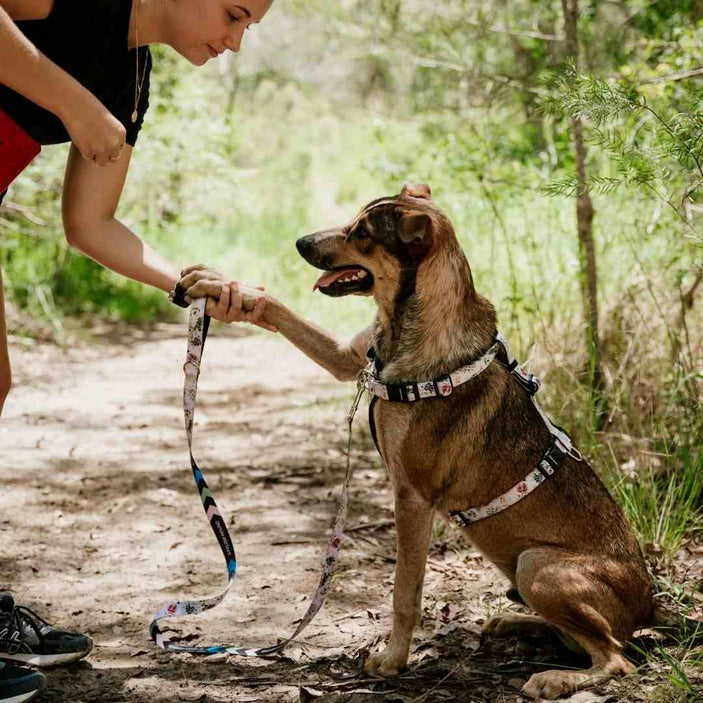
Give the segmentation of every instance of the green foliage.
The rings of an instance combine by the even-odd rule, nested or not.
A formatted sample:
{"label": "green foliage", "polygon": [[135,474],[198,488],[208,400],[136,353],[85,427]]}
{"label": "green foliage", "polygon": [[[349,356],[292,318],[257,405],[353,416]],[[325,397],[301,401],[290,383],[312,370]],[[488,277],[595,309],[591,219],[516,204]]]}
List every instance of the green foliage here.
{"label": "green foliage", "polygon": [[[671,452],[664,453],[669,459],[666,471],[655,471],[652,467],[630,479],[623,477],[618,470],[612,488],[632,523],[636,528],[644,545],[651,545],[666,559],[676,554],[685,538],[703,529],[703,508],[700,501],[703,496],[703,459],[694,452],[690,446],[684,446]],[[666,444],[661,449],[667,449]]]}
{"label": "green foliage", "polygon": [[[551,82],[551,92],[540,105],[546,114],[557,115],[565,114],[586,120],[593,126],[589,142],[608,158],[617,175],[613,177],[591,176],[585,185],[599,193],[612,193],[618,185],[647,187],[664,200],[683,218],[678,202],[695,200],[703,184],[703,167],[701,163],[701,151],[703,147],[703,103],[697,100],[690,102],[687,111],[668,114],[650,105],[644,94],[631,84],[608,81],[591,75],[577,74],[571,66],[564,74],[559,75]],[[550,183],[545,189],[547,194],[574,195],[579,185],[576,179],[569,178]],[[672,191],[679,189],[678,198]]]}

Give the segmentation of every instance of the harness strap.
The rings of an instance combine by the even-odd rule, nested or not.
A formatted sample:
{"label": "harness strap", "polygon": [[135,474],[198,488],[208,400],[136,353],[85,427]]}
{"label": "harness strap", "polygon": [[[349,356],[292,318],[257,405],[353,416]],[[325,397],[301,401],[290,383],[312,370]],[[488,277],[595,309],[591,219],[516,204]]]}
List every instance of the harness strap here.
{"label": "harness strap", "polygon": [[378,441],[376,426],[373,414],[374,410],[374,404],[378,401],[378,397],[373,397],[370,402],[368,412],[370,429],[373,441],[376,448],[380,455],[380,449]]}
{"label": "harness strap", "polygon": [[446,397],[452,394],[454,388],[481,374],[493,361],[500,348],[500,340],[497,341],[477,360],[456,370],[450,374],[428,381],[413,382],[406,384],[384,384],[379,379],[380,370],[376,359],[372,357],[372,360],[367,368],[368,373],[367,388],[371,395],[393,402],[414,402],[428,398],[441,397]]}
{"label": "harness strap", "polygon": [[211,317],[205,315],[205,297],[195,301],[191,307],[187,358],[184,368],[185,377],[183,401],[186,430],[193,476],[210,525],[217,539],[226,562],[227,574],[227,587],[220,593],[212,597],[198,600],[176,601],[164,605],[155,616],[150,626],[151,637],[160,648],[166,651],[206,655],[221,653],[251,657],[269,656],[280,652],[307,627],[323,605],[325,595],[330,586],[343,535],[348,503],[348,492],[351,475],[350,453],[352,420],[362,389],[358,393],[348,419],[349,427],[349,444],[347,454],[347,468],[331,538],[328,543],[319,584],[307,611],[290,637],[276,645],[260,648],[225,645],[209,646],[183,646],[169,639],[159,627],[158,622],[163,619],[200,613],[212,609],[223,601],[233,584],[237,569],[235,549],[225,521],[218,509],[214,498],[192,454],[192,437],[196,398],[201,359]]}
{"label": "harness strap", "polygon": [[486,518],[498,513],[519,502],[533,491],[547,478],[562,466],[567,454],[562,451],[556,439],[545,452],[539,462],[537,467],[522,480],[486,505],[474,507],[464,511],[451,511],[449,515],[451,520],[460,527],[465,527],[470,524]]}
{"label": "harness strap", "polygon": [[[434,381],[405,384],[383,384],[378,378],[382,367],[372,347],[367,354],[371,360],[367,369],[367,388],[373,396],[369,409],[369,419],[373,440],[380,454],[373,414],[374,403],[380,398],[393,402],[413,402],[424,398],[450,395],[454,387],[475,377],[488,367],[496,357],[500,347],[504,350],[508,369],[513,377],[528,394],[531,401],[553,438],[552,442],[540,459],[537,466],[522,480],[486,505],[473,507],[465,511],[450,511],[449,516],[458,526],[463,527],[496,514],[520,501],[562,466],[567,456],[581,462],[583,458],[564,429],[554,424],[537,402],[535,396],[541,385],[538,378],[524,370],[512,354],[508,339],[498,331],[495,343],[476,361],[447,376]],[[442,392],[442,385],[447,382],[451,385],[447,392]]]}
{"label": "harness strap", "polygon": [[582,461],[583,457],[578,450],[574,447],[571,439],[567,432],[561,427],[552,422],[552,421],[537,402],[535,396],[541,385],[540,379],[524,371],[512,354],[508,340],[502,333],[498,332],[495,339],[503,346],[508,363],[508,368],[512,375],[529,394],[535,408],[552,435],[559,444],[561,449],[577,461]]}

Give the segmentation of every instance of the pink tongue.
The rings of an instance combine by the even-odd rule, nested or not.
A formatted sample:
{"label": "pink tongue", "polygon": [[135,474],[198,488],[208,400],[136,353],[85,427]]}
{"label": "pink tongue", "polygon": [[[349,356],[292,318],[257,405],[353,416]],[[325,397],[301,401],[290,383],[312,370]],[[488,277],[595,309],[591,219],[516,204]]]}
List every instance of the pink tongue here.
{"label": "pink tongue", "polygon": [[313,286],[313,291],[319,288],[328,286],[335,281],[346,277],[350,277],[362,269],[343,269],[345,270],[327,272],[320,277]]}

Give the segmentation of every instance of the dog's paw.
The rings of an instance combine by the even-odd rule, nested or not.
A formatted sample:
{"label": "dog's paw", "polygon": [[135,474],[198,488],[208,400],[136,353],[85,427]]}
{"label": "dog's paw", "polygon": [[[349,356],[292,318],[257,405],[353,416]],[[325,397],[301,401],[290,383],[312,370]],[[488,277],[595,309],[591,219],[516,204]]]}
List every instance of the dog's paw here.
{"label": "dog's paw", "polygon": [[601,665],[582,670],[549,670],[532,675],[522,689],[522,693],[533,698],[555,699],[562,695],[573,692],[581,688],[601,685],[616,676],[624,676],[635,670],[635,665],[618,652],[611,652],[608,661]]}
{"label": "dog's paw", "polygon": [[[581,672],[568,672],[556,670],[551,670],[532,675],[522,689],[522,693],[528,696],[536,699],[540,698],[550,700],[555,699],[564,694],[576,691],[580,684],[584,683],[588,677]],[[576,676],[573,674],[582,674]]]}
{"label": "dog's paw", "polygon": [[492,616],[481,628],[484,633],[496,636],[507,636],[515,632],[514,622],[509,613],[500,614]]}
{"label": "dog's paw", "polygon": [[613,674],[602,670],[590,669],[573,671],[557,670],[549,670],[532,675],[522,689],[522,693],[529,697],[551,700],[565,694],[572,693],[582,688],[599,685],[612,678]]}
{"label": "dog's paw", "polygon": [[204,279],[196,282],[186,289],[186,294],[192,299],[207,297],[218,299],[220,296],[222,291],[223,281],[220,280]]}
{"label": "dog's paw", "polygon": [[398,674],[407,665],[407,654],[402,654],[394,651],[388,646],[384,651],[370,656],[366,661],[364,667],[366,673],[378,675],[385,677],[394,676]]}

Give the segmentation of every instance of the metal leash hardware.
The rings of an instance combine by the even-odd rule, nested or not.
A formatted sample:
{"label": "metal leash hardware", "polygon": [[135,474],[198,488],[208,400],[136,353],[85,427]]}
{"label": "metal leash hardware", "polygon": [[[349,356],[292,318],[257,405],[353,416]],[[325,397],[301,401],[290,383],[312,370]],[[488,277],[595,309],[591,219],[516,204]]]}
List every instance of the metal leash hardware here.
{"label": "metal leash hardware", "polygon": [[348,490],[352,472],[350,458],[352,421],[364,389],[364,385],[358,385],[357,392],[349,417],[349,437],[346,472],[331,538],[327,545],[320,581],[308,609],[291,636],[275,645],[259,648],[226,645],[204,646],[189,646],[181,645],[168,638],[158,626],[158,622],[162,619],[201,613],[213,608],[223,601],[230,589],[236,575],[237,565],[235,550],[225,521],[218,509],[214,498],[192,454],[192,435],[200,365],[210,319],[205,313],[205,298],[195,300],[190,310],[188,348],[184,371],[185,376],[183,400],[186,433],[188,441],[192,472],[206,514],[226,561],[228,577],[226,588],[220,593],[212,597],[198,600],[170,602],[161,608],[150,624],[150,633],[157,646],[166,651],[204,655],[223,653],[241,656],[258,657],[268,656],[279,653],[306,628],[321,608],[330,585],[344,532],[348,501]]}
{"label": "metal leash hardware", "polygon": [[349,411],[347,418],[351,434],[351,427],[359,405],[364,393],[367,389],[369,376],[371,375],[371,369],[374,363],[369,363],[366,367],[357,373],[357,389],[355,397]]}

